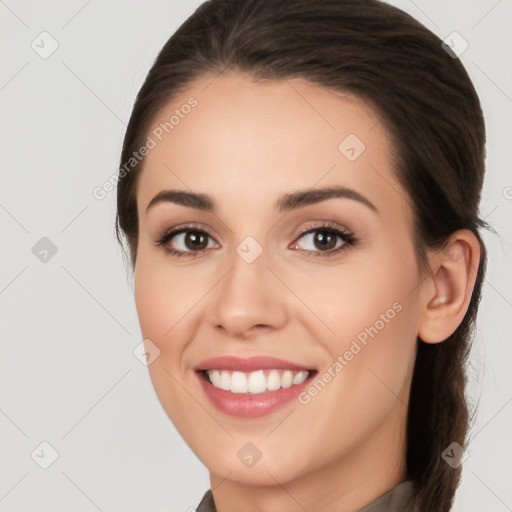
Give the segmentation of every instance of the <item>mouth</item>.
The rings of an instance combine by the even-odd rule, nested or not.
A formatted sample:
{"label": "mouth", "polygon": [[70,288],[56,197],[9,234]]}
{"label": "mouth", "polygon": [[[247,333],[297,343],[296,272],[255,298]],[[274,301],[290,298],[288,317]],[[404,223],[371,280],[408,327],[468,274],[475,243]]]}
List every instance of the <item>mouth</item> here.
{"label": "mouth", "polygon": [[224,356],[208,359],[197,365],[194,369],[201,374],[202,378],[216,388],[239,394],[245,393],[256,394],[285,389],[302,384],[318,370],[297,363],[269,356],[260,355],[247,358],[243,358],[232,356]]}
{"label": "mouth", "polygon": [[280,369],[260,369],[249,373],[238,371],[233,371],[218,369],[213,369],[209,370],[198,370],[202,378],[216,388],[239,394],[258,394],[281,389],[285,389],[302,384],[309,378],[316,374],[316,370],[307,370],[295,371]]}
{"label": "mouth", "polygon": [[308,368],[302,365],[283,360],[265,356],[260,356],[249,358],[240,358],[227,356],[205,360],[194,368],[204,392],[210,401],[221,411],[230,415],[248,418],[255,418],[266,415],[291,402],[307,387],[318,372],[315,368]]}

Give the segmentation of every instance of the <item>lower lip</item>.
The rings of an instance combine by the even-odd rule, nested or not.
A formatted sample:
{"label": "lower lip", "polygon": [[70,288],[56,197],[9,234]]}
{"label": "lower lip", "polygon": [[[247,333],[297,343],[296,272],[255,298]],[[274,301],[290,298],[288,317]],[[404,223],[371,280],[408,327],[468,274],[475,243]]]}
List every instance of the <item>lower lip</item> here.
{"label": "lower lip", "polygon": [[295,398],[308,387],[316,372],[311,371],[308,377],[303,383],[286,388],[255,394],[235,393],[217,388],[208,381],[201,372],[196,372],[203,390],[213,405],[217,407],[222,412],[232,416],[247,418],[257,418],[267,415],[284,406]]}

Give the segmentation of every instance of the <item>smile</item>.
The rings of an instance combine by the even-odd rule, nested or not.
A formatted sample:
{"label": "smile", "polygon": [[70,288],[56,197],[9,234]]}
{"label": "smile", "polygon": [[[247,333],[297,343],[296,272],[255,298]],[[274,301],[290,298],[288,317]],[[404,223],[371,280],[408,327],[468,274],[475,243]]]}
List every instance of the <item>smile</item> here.
{"label": "smile", "polygon": [[214,369],[204,371],[210,383],[216,388],[232,392],[230,393],[258,394],[281,389],[285,389],[301,384],[309,377],[310,371],[296,371],[277,369],[260,369],[249,373],[238,371],[232,371],[226,370]]}
{"label": "smile", "polygon": [[249,357],[241,357],[228,355],[203,360],[193,368],[198,379],[200,387],[208,401],[217,409],[224,414],[249,419],[262,417],[295,402],[299,394],[309,386],[317,373],[317,369],[309,367],[299,363],[264,355]]}

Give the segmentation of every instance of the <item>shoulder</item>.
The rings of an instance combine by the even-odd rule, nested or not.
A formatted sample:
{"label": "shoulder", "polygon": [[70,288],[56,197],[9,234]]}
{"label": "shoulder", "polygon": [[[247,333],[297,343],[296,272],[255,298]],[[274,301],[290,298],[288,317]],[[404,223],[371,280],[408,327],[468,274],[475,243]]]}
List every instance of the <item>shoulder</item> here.
{"label": "shoulder", "polygon": [[413,502],[415,491],[414,481],[408,480],[401,483],[376,499],[358,511],[359,512],[418,512],[418,511]]}
{"label": "shoulder", "polygon": [[203,496],[203,497],[200,502],[196,508],[196,512],[216,512],[216,510],[211,489],[208,489]]}

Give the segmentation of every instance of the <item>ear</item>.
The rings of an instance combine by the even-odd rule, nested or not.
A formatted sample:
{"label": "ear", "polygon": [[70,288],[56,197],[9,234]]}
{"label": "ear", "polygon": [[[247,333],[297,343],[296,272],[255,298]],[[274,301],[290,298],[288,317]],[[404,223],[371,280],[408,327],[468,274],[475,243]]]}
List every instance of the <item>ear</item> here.
{"label": "ear", "polygon": [[475,284],[481,253],[480,243],[476,237],[470,230],[465,229],[454,232],[443,249],[435,251],[428,256],[432,273],[422,282],[421,299],[422,310],[419,318],[418,335],[421,340],[427,343],[438,343],[444,341],[455,331],[462,321],[467,311]]}

